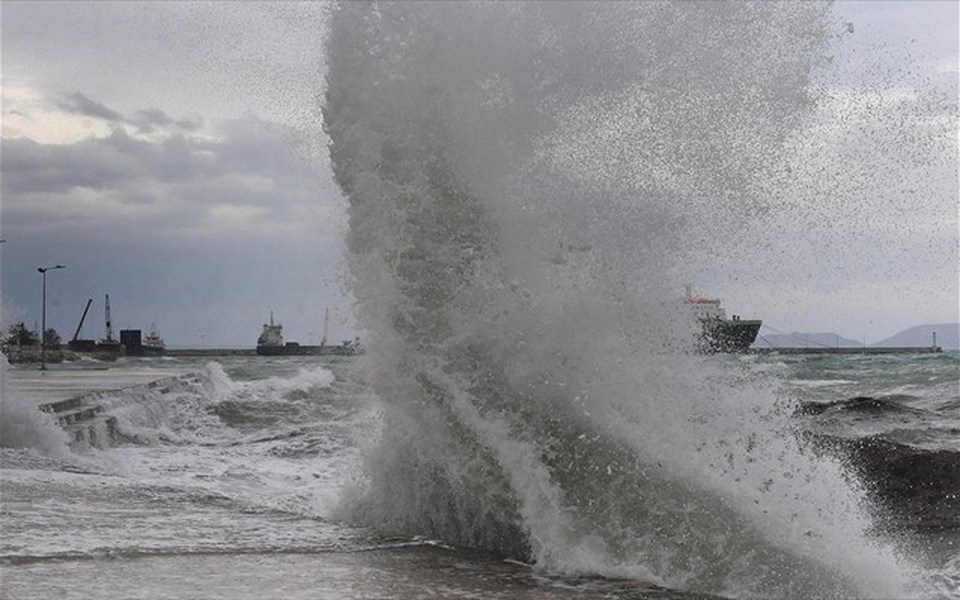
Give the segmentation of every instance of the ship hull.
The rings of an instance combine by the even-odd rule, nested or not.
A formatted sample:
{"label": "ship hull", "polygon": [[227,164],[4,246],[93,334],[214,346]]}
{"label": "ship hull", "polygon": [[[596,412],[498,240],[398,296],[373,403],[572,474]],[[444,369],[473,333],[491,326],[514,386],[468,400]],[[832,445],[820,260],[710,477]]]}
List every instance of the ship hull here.
{"label": "ship hull", "polygon": [[352,356],[362,353],[354,346],[347,345],[333,346],[322,345],[316,346],[293,344],[280,345],[282,346],[268,345],[258,345],[256,351],[257,355],[264,356]]}
{"label": "ship hull", "polygon": [[132,354],[128,351],[128,355],[143,356],[163,356],[165,353],[165,347],[142,345],[137,351],[136,353]]}
{"label": "ship hull", "polygon": [[762,324],[762,320],[720,319],[709,319],[702,321],[703,327],[702,345],[704,351],[713,353],[728,352],[746,352],[756,339]]}

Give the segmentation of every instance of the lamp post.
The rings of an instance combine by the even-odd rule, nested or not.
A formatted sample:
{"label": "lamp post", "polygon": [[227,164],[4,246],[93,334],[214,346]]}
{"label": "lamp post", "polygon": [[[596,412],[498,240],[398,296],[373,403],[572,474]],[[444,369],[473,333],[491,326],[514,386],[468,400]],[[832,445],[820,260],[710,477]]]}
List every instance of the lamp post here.
{"label": "lamp post", "polygon": [[45,337],[46,327],[46,272],[49,270],[64,269],[65,265],[58,265],[46,267],[38,267],[38,271],[42,274],[42,320],[40,337],[41,353],[41,370],[46,370],[45,357],[46,341]]}

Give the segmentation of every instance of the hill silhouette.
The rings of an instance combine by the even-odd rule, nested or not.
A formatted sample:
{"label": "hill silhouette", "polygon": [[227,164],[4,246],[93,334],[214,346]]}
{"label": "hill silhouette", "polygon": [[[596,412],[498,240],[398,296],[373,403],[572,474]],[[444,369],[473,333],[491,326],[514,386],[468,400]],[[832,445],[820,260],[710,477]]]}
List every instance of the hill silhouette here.
{"label": "hill silhouette", "polygon": [[765,334],[761,331],[754,344],[754,348],[775,347],[860,347],[864,344],[856,340],[849,339],[832,332],[821,332],[813,333],[801,332]]}
{"label": "hill silhouette", "polygon": [[[872,347],[926,347],[932,345],[935,331],[937,345],[945,349],[960,349],[960,323],[941,323],[914,326],[880,341],[868,345]],[[758,348],[775,348],[792,347],[803,348],[826,347],[859,347],[864,346],[863,342],[844,337],[834,332],[819,332],[765,333],[761,329],[761,333],[751,347]]]}
{"label": "hill silhouette", "polygon": [[960,348],[960,323],[940,323],[914,326],[885,339],[870,345],[878,347],[905,346],[932,346],[933,335],[935,331],[937,345],[946,349],[955,349]]}

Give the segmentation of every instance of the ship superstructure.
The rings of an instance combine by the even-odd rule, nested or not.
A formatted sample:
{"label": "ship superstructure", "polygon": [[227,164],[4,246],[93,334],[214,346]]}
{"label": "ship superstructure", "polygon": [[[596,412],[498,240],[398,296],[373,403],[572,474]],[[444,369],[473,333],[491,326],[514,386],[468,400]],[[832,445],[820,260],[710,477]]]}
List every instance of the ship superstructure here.
{"label": "ship superstructure", "polygon": [[699,340],[700,349],[705,352],[746,352],[756,339],[762,324],[762,320],[752,319],[743,319],[738,315],[727,318],[726,311],[722,308],[720,299],[710,299],[693,295],[688,286],[685,302],[692,311],[702,327],[702,333]]}
{"label": "ship superstructure", "polygon": [[271,310],[269,324],[264,324],[262,332],[258,338],[257,342],[258,350],[262,347],[283,347],[283,339],[282,332],[283,326],[279,323],[275,323],[273,313]]}
{"label": "ship superstructure", "polygon": [[345,341],[339,345],[330,345],[326,344],[329,315],[329,310],[325,314],[322,339],[320,345],[302,345],[296,342],[284,342],[282,333],[283,327],[279,322],[275,322],[272,310],[269,324],[264,324],[262,331],[257,341],[256,351],[258,355],[271,356],[326,355],[352,356],[363,353],[363,349],[359,342],[359,338]]}

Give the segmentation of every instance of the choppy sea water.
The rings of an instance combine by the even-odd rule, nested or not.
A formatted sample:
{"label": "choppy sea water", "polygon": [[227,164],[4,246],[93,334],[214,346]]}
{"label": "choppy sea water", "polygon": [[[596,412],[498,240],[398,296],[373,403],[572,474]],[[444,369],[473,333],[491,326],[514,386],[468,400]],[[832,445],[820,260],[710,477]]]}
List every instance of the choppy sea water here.
{"label": "choppy sea water", "polygon": [[[0,448],[0,569],[3,598],[511,598],[698,597],[702,591],[650,581],[666,560],[660,555],[635,566],[637,575],[561,571],[525,563],[521,557],[472,548],[352,519],[384,435],[384,407],[391,399],[376,396],[366,382],[365,358],[235,358],[211,362],[183,359],[151,360],[150,367],[200,373],[197,384],[165,394],[140,392],[103,397],[104,408],[118,419],[119,436],[109,445],[68,444],[55,425],[22,424],[34,428],[35,446]],[[955,352],[938,355],[862,356],[725,356],[704,358],[745,380],[777,381],[780,392],[769,400],[786,406],[806,451],[843,464],[845,475],[856,482],[871,523],[870,538],[893,549],[910,578],[901,593],[916,597],[955,597],[960,591],[960,356]],[[645,522],[630,523],[628,535],[641,535],[675,519],[648,512]],[[609,466],[583,464],[580,470],[602,480]],[[143,369],[146,361],[126,360],[110,370]],[[4,406],[17,401],[7,389]],[[425,516],[441,507],[420,506]]]}

